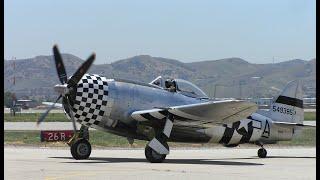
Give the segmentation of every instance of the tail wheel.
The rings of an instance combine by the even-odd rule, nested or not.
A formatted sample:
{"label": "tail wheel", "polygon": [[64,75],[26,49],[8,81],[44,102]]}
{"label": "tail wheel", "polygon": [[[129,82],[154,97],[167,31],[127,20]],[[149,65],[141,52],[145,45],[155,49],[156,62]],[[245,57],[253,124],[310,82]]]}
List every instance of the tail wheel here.
{"label": "tail wheel", "polygon": [[78,140],[77,140],[72,144],[70,149],[71,151],[71,153],[74,159],[78,160],[85,159],[89,158],[89,157],[91,153],[91,146],[89,142],[85,139],[80,139]]}
{"label": "tail wheel", "polygon": [[258,157],[262,158],[266,158],[267,154],[267,153],[266,149],[262,148],[261,147],[258,151]]}
{"label": "tail wheel", "polygon": [[[147,145],[145,149],[145,156],[148,161],[152,163],[160,163],[164,161],[166,157],[166,155],[164,154],[160,154],[155,151],[150,147]],[[167,143],[165,141],[163,144],[169,151],[169,147]]]}

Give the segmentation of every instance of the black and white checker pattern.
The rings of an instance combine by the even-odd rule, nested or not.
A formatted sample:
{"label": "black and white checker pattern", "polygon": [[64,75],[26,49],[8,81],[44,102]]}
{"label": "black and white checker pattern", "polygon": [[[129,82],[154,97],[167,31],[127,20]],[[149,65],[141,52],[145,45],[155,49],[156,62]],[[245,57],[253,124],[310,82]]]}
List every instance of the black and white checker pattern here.
{"label": "black and white checker pattern", "polygon": [[76,96],[73,108],[74,114],[75,119],[79,122],[85,125],[89,126],[94,125],[98,125],[102,118],[105,114],[108,100],[108,83],[106,78],[95,74],[91,75],[86,73],[79,82],[78,84]]}

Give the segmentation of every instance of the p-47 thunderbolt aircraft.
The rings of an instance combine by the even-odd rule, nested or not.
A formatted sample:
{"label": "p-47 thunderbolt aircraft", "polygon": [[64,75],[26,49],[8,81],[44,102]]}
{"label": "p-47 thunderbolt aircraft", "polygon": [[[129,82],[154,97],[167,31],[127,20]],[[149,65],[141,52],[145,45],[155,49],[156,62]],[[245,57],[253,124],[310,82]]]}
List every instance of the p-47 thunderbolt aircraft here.
{"label": "p-47 thunderbolt aircraft", "polygon": [[[58,76],[61,83],[54,86],[54,90],[60,94],[56,102],[62,97],[62,104],[67,117],[73,122],[75,134],[68,143],[70,147],[72,156],[76,159],[87,159],[91,153],[91,146],[89,142],[89,127],[126,137],[131,144],[136,139],[149,141],[145,149],[145,155],[147,160],[154,163],[163,162],[169,153],[168,141],[174,142],[197,143],[219,143],[231,148],[244,143],[253,143],[259,145],[258,156],[262,158],[266,157],[267,151],[263,148],[263,144],[273,143],[277,141],[290,140],[302,130],[304,117],[301,86],[298,81],[291,81],[275,100],[269,111],[257,111],[256,104],[244,101],[236,100],[213,101],[200,89],[191,83],[181,79],[169,79],[165,80],[160,76],[148,84],[119,79],[111,79],[95,74],[85,74],[95,59],[95,55],[90,56],[72,76],[68,79],[64,66],[63,61],[57,47],[55,45],[53,50]],[[38,123],[42,122],[48,113],[55,106],[54,104],[39,118]],[[81,124],[80,132],[76,132],[76,122]]]}

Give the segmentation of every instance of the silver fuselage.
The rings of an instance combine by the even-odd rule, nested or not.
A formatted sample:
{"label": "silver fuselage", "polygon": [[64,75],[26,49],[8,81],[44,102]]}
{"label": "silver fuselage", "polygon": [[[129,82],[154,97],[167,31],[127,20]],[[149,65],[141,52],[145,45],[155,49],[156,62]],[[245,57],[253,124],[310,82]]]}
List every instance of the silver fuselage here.
{"label": "silver fuselage", "polygon": [[[163,108],[181,105],[195,104],[195,103],[211,101],[210,99],[203,99],[186,96],[178,92],[170,92],[164,88],[148,84],[123,80],[108,79],[98,75],[90,75],[86,74],[78,84],[77,90],[76,102],[73,107],[73,113],[76,114],[75,118],[80,124],[103,131],[107,131],[117,135],[135,139],[150,140],[155,133],[150,122],[138,122],[131,117],[132,112],[140,110],[146,110],[156,108]],[[219,143],[229,146],[233,146],[243,143],[249,143],[258,141],[263,141],[266,143],[271,143],[280,140],[290,140],[294,134],[294,130],[289,128],[285,129],[276,126],[272,124],[270,119],[260,114],[254,113],[250,118],[241,120],[233,124],[219,125],[214,124],[205,126],[190,124],[182,118],[176,117],[169,141],[184,142],[202,143],[206,142]],[[97,84],[101,85],[99,90],[100,96],[89,96],[85,93],[95,93],[90,87],[99,88]],[[98,106],[90,105],[92,98],[99,98],[98,102]],[[83,93],[83,87],[89,87],[89,92]],[[93,85],[91,79],[97,79]],[[91,118],[97,118],[93,121]],[[88,83],[86,79],[90,79]],[[93,115],[87,112],[93,113]]]}

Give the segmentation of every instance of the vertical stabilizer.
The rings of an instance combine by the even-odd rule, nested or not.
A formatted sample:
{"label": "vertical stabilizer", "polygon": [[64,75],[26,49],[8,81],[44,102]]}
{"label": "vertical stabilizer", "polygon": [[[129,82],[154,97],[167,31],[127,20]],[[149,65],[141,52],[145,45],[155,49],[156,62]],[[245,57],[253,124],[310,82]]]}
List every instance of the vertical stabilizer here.
{"label": "vertical stabilizer", "polygon": [[272,119],[272,120],[277,121],[295,123],[302,123],[304,119],[303,102],[302,96],[303,97],[301,84],[302,84],[299,80],[295,80],[288,83],[287,85],[281,93],[275,100],[271,106],[270,109],[270,115]]}

